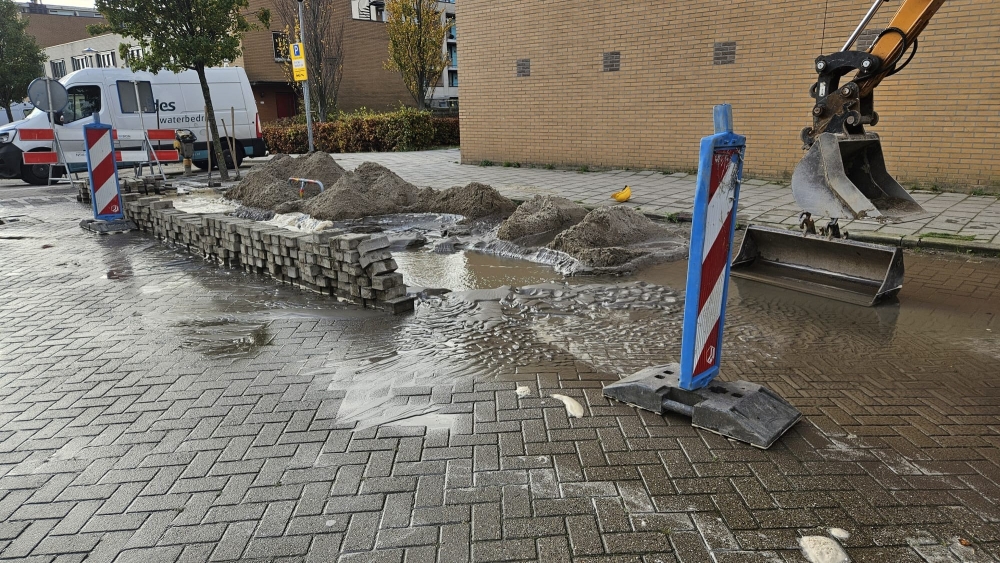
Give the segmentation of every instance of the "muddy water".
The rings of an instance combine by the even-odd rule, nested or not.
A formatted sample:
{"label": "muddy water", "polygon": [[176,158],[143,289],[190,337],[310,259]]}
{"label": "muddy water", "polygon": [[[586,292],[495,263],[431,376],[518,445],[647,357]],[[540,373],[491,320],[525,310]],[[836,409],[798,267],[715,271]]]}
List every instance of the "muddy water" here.
{"label": "muddy water", "polygon": [[[353,362],[342,356],[333,357],[317,374],[329,378],[331,387],[347,392],[340,413],[343,421],[366,426],[438,411],[443,406],[435,399],[459,385],[483,378],[535,383],[540,388],[558,388],[568,380],[596,379],[608,382],[650,365],[678,360],[686,261],[657,265],[628,278],[557,277],[545,266],[469,252],[444,255],[418,251],[395,253],[407,283],[430,287],[449,287],[458,291],[420,302],[416,313],[385,334],[385,355]],[[925,372],[966,354],[1000,356],[996,335],[998,300],[983,303],[983,289],[948,280],[945,273],[956,269],[979,280],[1000,280],[1000,262],[949,257],[907,255],[908,280],[897,302],[871,309],[786,291],[746,280],[732,281],[722,378],[747,378],[773,387],[793,399],[797,392],[796,374],[808,369],[822,378],[842,379],[845,385],[903,386],[911,371]]]}

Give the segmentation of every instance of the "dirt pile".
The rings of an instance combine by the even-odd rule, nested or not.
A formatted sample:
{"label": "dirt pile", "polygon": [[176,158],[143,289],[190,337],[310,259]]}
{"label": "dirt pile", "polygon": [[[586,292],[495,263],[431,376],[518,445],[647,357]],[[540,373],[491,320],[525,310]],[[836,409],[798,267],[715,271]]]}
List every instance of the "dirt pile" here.
{"label": "dirt pile", "polygon": [[520,205],[507,220],[502,223],[496,236],[501,240],[516,241],[562,230],[578,223],[588,214],[585,208],[564,198],[551,196],[536,196],[530,200]]}
{"label": "dirt pile", "polygon": [[547,247],[569,254],[587,265],[602,268],[619,267],[639,264],[641,260],[650,257],[664,260],[675,259],[683,255],[685,238],[681,230],[657,224],[634,209],[626,206],[616,206],[598,208],[588,213],[582,221],[559,234]]}
{"label": "dirt pile", "polygon": [[[295,182],[288,181],[289,177],[301,177],[322,181],[326,189],[335,184],[345,171],[327,153],[316,152],[306,156],[295,158],[282,154],[277,154],[267,162],[252,168],[241,182],[226,193],[226,198],[240,202],[245,206],[273,210],[282,204],[300,200],[299,187]],[[305,197],[311,197],[320,193],[319,187],[313,184],[306,184],[304,192]]]}
{"label": "dirt pile", "polygon": [[503,196],[495,189],[490,186],[475,182],[473,182],[463,187],[453,187],[436,194],[433,201],[429,203],[427,211],[463,215],[468,220],[472,220],[495,215],[506,215],[512,213],[517,206],[512,200]]}
{"label": "dirt pile", "polygon": [[403,180],[386,168],[373,163],[363,163],[355,172],[344,172],[337,181],[323,193],[305,203],[303,210],[315,218],[326,220],[336,220],[355,219],[363,217],[424,210],[423,200],[427,198],[421,196],[429,190],[422,190]]}
{"label": "dirt pile", "polygon": [[[294,166],[290,167],[288,177],[294,177],[305,178],[322,182],[325,188],[329,188],[338,181],[345,171],[327,152],[315,152],[294,160]],[[306,184],[306,197],[310,197],[319,193],[318,186]]]}
{"label": "dirt pile", "polygon": [[287,179],[296,163],[293,158],[283,154],[277,154],[267,162],[253,167],[239,184],[228,190],[225,195],[226,199],[240,202],[244,206],[272,210],[276,205],[299,198],[298,189],[291,186]]}

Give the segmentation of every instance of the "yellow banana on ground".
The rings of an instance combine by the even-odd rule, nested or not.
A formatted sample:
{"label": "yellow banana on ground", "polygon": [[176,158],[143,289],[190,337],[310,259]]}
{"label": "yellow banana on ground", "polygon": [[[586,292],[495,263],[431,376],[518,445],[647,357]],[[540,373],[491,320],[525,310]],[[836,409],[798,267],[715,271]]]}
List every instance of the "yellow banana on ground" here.
{"label": "yellow banana on ground", "polygon": [[615,200],[619,202],[625,202],[629,200],[632,194],[631,188],[629,186],[625,186],[623,190],[613,193],[611,197]]}

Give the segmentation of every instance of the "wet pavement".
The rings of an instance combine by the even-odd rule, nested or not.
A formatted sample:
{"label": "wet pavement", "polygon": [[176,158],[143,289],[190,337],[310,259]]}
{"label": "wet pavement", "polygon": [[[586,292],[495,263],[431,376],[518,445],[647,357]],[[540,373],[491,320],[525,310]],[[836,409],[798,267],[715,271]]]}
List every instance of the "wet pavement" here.
{"label": "wet pavement", "polygon": [[[694,429],[682,416],[655,416],[602,398],[601,386],[649,365],[677,361],[685,263],[660,264],[629,278],[561,278],[548,267],[473,253],[395,252],[408,283],[456,290],[423,300],[412,315],[393,318],[211,264],[139,234],[97,237],[76,226],[88,214],[67,189],[0,186],[0,217],[19,215],[21,220],[0,226],[0,559],[23,561],[144,561],[806,561],[800,537],[837,537],[853,561],[995,561],[1000,559],[1000,363],[1000,262],[954,255],[906,254],[907,279],[897,303],[866,309],[733,280],[721,377],[765,383],[801,410],[805,417],[768,452]],[[553,393],[571,397],[583,406],[583,417],[573,419]]]}

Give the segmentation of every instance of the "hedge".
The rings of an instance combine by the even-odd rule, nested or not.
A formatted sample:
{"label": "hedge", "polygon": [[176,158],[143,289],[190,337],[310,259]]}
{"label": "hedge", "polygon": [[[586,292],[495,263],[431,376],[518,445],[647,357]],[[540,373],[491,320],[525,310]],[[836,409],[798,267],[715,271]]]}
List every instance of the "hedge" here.
{"label": "hedge", "polygon": [[[437,117],[428,112],[405,107],[389,113],[377,113],[364,109],[350,114],[342,114],[337,121],[313,124],[315,149],[333,153],[358,152],[377,152],[422,150],[437,146],[459,145],[459,119],[454,117]],[[265,125],[262,130],[264,141],[272,153],[300,154],[308,151],[307,129],[305,125],[285,122]]]}

